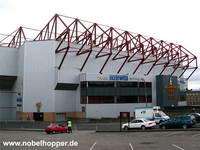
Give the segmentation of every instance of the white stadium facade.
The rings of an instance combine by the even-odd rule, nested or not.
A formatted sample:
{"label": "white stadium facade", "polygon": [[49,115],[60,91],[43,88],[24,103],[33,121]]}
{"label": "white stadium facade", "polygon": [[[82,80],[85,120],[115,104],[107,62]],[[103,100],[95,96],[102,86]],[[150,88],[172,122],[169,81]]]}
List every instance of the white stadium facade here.
{"label": "white stadium facade", "polygon": [[[182,46],[153,38],[114,28],[56,14],[41,31],[21,27],[7,36],[1,38],[0,43],[0,120],[27,120],[31,119],[48,121],[61,120],[65,119],[69,117],[76,118],[118,118],[120,112],[130,112],[132,117],[135,107],[139,107],[154,106],[158,105],[162,107],[166,106],[177,105],[180,98],[180,89],[186,85],[187,81],[197,68],[197,57]],[[188,76],[185,76],[186,71],[191,73]]]}

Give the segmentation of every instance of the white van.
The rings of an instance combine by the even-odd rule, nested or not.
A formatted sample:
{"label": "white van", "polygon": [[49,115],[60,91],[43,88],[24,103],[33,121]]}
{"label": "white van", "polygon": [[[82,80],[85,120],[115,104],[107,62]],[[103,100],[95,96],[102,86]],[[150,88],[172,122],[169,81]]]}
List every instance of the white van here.
{"label": "white van", "polygon": [[159,106],[156,106],[152,107],[136,107],[135,110],[135,118],[139,119],[140,118],[144,118],[149,120],[153,120],[157,123],[161,123],[159,122],[165,121],[171,118],[168,117],[170,116],[168,116],[162,111],[161,111]]}

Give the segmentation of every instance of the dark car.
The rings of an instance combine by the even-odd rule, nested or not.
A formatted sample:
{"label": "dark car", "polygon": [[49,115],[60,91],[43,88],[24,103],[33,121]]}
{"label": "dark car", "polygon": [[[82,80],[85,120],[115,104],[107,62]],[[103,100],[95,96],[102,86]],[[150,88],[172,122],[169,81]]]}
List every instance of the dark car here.
{"label": "dark car", "polygon": [[47,127],[46,126],[45,131],[47,134],[54,133],[66,133],[68,129],[66,125],[61,123],[52,123]]}
{"label": "dark car", "polygon": [[163,122],[159,124],[159,127],[163,129],[170,128],[182,128],[186,129],[188,127],[192,127],[196,122],[196,120],[194,116],[192,115],[179,115],[177,116],[171,117],[171,119],[167,121]]}
{"label": "dark car", "polygon": [[193,115],[195,118],[197,123],[200,123],[200,113],[192,113],[194,114],[190,114]]}

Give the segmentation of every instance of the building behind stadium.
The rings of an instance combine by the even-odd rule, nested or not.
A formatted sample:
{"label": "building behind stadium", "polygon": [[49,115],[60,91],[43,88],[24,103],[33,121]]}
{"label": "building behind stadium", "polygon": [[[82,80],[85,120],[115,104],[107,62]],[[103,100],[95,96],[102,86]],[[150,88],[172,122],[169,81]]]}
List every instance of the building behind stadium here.
{"label": "building behind stadium", "polygon": [[[135,107],[166,106],[177,106],[180,100],[180,91],[187,88],[187,81],[197,68],[197,57],[182,46],[153,38],[114,28],[56,14],[46,25],[42,30],[36,30],[24,27],[20,27],[15,31],[7,36],[1,38],[0,45],[0,120],[27,120],[32,119],[48,121],[60,120],[64,120],[68,117],[79,118],[118,118],[120,112],[130,112],[132,117]],[[189,76],[187,72],[190,72]],[[186,72],[188,76],[185,76]]]}

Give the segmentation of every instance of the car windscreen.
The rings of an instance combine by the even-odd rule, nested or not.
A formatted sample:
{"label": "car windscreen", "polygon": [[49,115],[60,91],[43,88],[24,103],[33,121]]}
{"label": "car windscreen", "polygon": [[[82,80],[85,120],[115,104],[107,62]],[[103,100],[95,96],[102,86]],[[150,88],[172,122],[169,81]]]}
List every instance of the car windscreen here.
{"label": "car windscreen", "polygon": [[200,117],[200,114],[196,113],[197,114],[190,114],[196,117]]}
{"label": "car windscreen", "polygon": [[160,113],[155,113],[155,117],[161,117]]}
{"label": "car windscreen", "polygon": [[161,116],[168,116],[162,111],[159,112]]}
{"label": "car windscreen", "polygon": [[190,116],[191,119],[195,119],[195,116],[193,115]]}
{"label": "car windscreen", "polygon": [[145,119],[144,120],[143,118],[144,122],[149,122],[149,120]]}
{"label": "car windscreen", "polygon": [[190,116],[184,116],[182,117],[180,118],[182,119],[187,120],[191,120],[190,119],[195,117]]}
{"label": "car windscreen", "polygon": [[173,121],[178,119],[178,117],[172,117],[167,121]]}
{"label": "car windscreen", "polygon": [[48,127],[55,127],[57,125],[55,124],[52,124],[48,125]]}
{"label": "car windscreen", "polygon": [[138,121],[136,120],[132,120],[131,123],[136,123]]}
{"label": "car windscreen", "polygon": [[64,125],[62,124],[57,125],[60,127],[64,127]]}

